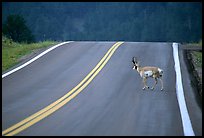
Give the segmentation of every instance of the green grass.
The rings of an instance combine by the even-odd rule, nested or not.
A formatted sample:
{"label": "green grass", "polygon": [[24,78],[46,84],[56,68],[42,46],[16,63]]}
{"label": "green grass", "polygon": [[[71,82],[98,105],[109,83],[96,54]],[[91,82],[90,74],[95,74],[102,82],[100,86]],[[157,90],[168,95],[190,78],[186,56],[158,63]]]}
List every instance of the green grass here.
{"label": "green grass", "polygon": [[202,52],[197,52],[193,51],[192,53],[194,58],[195,58],[195,63],[196,67],[198,67],[202,68]]}
{"label": "green grass", "polygon": [[[202,52],[192,52],[192,53],[195,58],[196,62],[196,66],[202,68]],[[197,42],[195,45],[203,47],[202,46],[202,40],[200,40],[198,44]]]}
{"label": "green grass", "polygon": [[46,41],[37,43],[25,44],[27,43],[18,43],[14,42],[11,40],[3,36],[2,37],[2,72],[3,72],[10,68],[19,63],[19,59],[23,56],[27,55],[33,52],[34,50],[47,47],[59,43],[59,42],[50,41]]}
{"label": "green grass", "polygon": [[189,46],[201,46],[202,48],[202,40],[201,40],[198,42],[188,43],[184,43],[184,45]]}
{"label": "green grass", "polygon": [[[202,68],[202,52],[199,52],[193,51],[191,52],[193,57],[195,60],[195,66],[201,68]],[[200,46],[202,47],[202,40],[201,40],[197,43],[190,43],[186,45]]]}

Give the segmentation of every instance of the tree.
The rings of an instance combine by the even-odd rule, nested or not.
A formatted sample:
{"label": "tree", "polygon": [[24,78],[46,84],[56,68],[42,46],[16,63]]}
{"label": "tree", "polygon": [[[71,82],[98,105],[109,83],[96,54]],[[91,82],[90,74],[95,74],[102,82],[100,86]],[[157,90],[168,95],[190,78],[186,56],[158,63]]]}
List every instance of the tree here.
{"label": "tree", "polygon": [[63,40],[106,40],[113,41],[111,40],[141,41],[166,41],[170,42],[174,41],[181,42],[194,42],[199,41],[202,37],[202,2],[122,2],[124,3],[116,2],[89,2],[85,3],[81,2],[60,3],[56,2],[55,3],[45,2],[40,3],[30,2],[5,2],[2,6],[2,23],[5,23],[7,16],[11,14],[20,14],[25,18],[27,25],[35,36],[35,41],[42,41],[47,39],[60,41]]}
{"label": "tree", "polygon": [[24,19],[24,18],[19,15],[9,15],[6,21],[4,25],[3,23],[3,30],[2,30],[4,35],[16,42],[25,42],[29,43],[34,42],[34,37],[29,29],[26,25],[26,23]]}

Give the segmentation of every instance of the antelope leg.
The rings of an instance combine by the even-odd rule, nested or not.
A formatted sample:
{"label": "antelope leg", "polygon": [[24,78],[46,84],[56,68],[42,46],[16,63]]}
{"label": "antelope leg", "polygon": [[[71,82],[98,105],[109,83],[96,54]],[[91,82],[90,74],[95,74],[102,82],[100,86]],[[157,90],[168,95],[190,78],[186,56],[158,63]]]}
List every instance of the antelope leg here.
{"label": "antelope leg", "polygon": [[156,77],[155,80],[155,82],[151,89],[153,90],[155,87],[158,81]]}
{"label": "antelope leg", "polygon": [[148,88],[149,90],[149,88],[146,83],[147,78],[145,77],[144,76],[143,81],[144,85],[143,90],[146,88]]}
{"label": "antelope leg", "polygon": [[161,92],[163,89],[163,80],[160,78],[159,77],[161,84]]}

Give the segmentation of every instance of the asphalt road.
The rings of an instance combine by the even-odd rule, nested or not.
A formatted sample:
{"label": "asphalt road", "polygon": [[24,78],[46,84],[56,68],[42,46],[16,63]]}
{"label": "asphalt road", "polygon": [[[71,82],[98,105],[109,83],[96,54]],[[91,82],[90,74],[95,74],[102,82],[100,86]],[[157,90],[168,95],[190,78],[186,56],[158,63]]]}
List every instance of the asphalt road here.
{"label": "asphalt road", "polygon": [[[108,135],[110,136],[114,135],[118,136],[122,135],[131,136],[183,136],[184,134],[180,112],[176,94],[176,75],[174,65],[172,43],[157,43],[143,42],[139,43],[133,42],[125,42],[117,49],[105,66],[86,88],[74,98],[57,111],[17,134],[15,135],[30,136],[37,135],[58,136],[71,135],[96,136],[100,135],[104,136]],[[30,116],[57,100],[81,82],[96,65],[115,42],[99,42],[84,41],[80,42],[74,42],[58,47],[22,69],[2,79],[2,131]],[[182,55],[180,51],[180,58],[184,90],[188,110],[195,135],[202,136],[202,111],[198,105],[195,94],[190,84],[189,75]],[[160,91],[160,82],[153,91],[149,90],[142,90],[143,86],[142,80],[138,73],[132,69],[132,65],[131,60],[133,56],[137,56],[140,61],[142,66],[158,66],[164,70],[164,74],[163,78],[164,84],[164,91]],[[149,79],[146,84],[153,86],[153,79]]]}

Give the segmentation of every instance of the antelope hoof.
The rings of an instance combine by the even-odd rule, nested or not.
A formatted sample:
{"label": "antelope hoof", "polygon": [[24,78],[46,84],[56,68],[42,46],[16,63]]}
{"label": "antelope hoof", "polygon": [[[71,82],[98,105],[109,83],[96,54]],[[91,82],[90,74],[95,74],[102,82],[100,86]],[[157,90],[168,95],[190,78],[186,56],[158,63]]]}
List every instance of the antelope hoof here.
{"label": "antelope hoof", "polygon": [[151,89],[152,90],[154,90],[153,86]]}
{"label": "antelope hoof", "polygon": [[163,88],[161,88],[161,91],[163,91]]}
{"label": "antelope hoof", "polygon": [[145,86],[144,85],[143,90],[145,90],[145,88],[149,89],[149,86]]}

